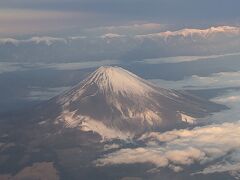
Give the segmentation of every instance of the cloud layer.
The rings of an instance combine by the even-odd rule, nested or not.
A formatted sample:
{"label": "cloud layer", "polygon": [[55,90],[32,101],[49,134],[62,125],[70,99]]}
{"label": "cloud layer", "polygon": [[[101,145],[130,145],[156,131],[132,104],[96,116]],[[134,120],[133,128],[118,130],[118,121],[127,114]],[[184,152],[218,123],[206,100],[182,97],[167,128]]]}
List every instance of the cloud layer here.
{"label": "cloud layer", "polygon": [[236,71],[238,72],[225,72],[215,73],[209,76],[205,77],[195,75],[188,77],[187,76],[184,80],[176,81],[167,81],[159,79],[154,79],[150,80],[155,84],[159,84],[157,85],[175,89],[202,89],[217,88],[234,87],[238,87],[240,84],[240,71]]}
{"label": "cloud layer", "polygon": [[[65,38],[55,37],[34,37],[29,39],[21,40],[6,38],[0,39],[0,48],[1,58],[10,61],[19,61],[66,62],[70,62],[94,60],[118,59],[123,60],[140,60],[148,58],[153,58],[173,56],[186,56],[209,55],[232,53],[239,52],[240,40],[240,27],[221,26],[219,27],[213,27],[206,29],[184,29],[177,31],[167,31],[158,33],[139,35],[127,35],[124,29],[128,29],[131,27],[119,27],[119,31],[124,34],[116,34],[117,29],[112,27],[113,30],[101,35],[79,36]],[[141,25],[142,29],[150,29],[161,28],[156,25]],[[133,25],[134,32],[136,25]]]}
{"label": "cloud layer", "polygon": [[[142,136],[139,140],[147,145],[143,147],[122,149],[109,154],[96,161],[96,165],[101,166],[116,164],[152,163],[158,168],[163,167],[168,167],[177,172],[181,171],[193,164],[205,165],[209,166],[198,173],[208,173],[223,172],[238,171],[237,164],[240,163],[240,150],[239,152],[240,144],[240,122],[236,123],[225,123],[217,125],[210,125],[208,126],[195,128],[191,130],[175,130],[162,133],[153,132]],[[222,167],[220,169],[216,168],[217,165]],[[223,164],[227,162],[227,167]],[[230,159],[236,160],[234,162]],[[221,159],[224,158],[225,162]],[[238,157],[238,160],[235,158]]]}

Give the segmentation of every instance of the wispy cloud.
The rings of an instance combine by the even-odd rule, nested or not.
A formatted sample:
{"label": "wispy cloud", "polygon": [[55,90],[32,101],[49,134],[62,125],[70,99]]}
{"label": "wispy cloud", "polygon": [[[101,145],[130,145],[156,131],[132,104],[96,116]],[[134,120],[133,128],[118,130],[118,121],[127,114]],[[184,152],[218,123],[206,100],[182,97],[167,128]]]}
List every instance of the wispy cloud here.
{"label": "wispy cloud", "polygon": [[240,86],[240,71],[236,72],[225,72],[215,73],[209,76],[205,77],[203,77],[195,75],[191,76],[179,81],[167,81],[159,79],[152,79],[151,81],[160,86],[164,86],[169,88],[178,89],[200,89],[219,88],[232,87],[236,87]]}
{"label": "wispy cloud", "polygon": [[92,61],[88,62],[70,63],[14,63],[0,62],[0,74],[3,73],[13,72],[18,71],[25,71],[35,69],[42,69],[61,70],[78,70],[90,68],[93,68],[106,65],[114,65],[119,64],[119,61],[111,60],[107,60],[103,61]]}
{"label": "wispy cloud", "polygon": [[220,123],[225,122],[235,122],[239,120],[240,120],[240,116],[239,112],[240,106],[240,95],[239,91],[229,90],[228,93],[225,94],[219,97],[212,99],[214,102],[227,105],[231,109],[217,113],[214,113],[210,118],[209,116],[208,121],[212,122],[216,122]]}
{"label": "wispy cloud", "polygon": [[183,56],[167,57],[157,58],[149,59],[145,59],[141,61],[139,61],[139,63],[150,64],[154,64],[169,63],[173,63],[186,62],[202,60],[206,60],[210,59],[221,58],[221,57],[226,58],[230,57],[234,55],[240,55],[240,52],[236,52],[238,53],[223,54],[219,55],[202,56]]}

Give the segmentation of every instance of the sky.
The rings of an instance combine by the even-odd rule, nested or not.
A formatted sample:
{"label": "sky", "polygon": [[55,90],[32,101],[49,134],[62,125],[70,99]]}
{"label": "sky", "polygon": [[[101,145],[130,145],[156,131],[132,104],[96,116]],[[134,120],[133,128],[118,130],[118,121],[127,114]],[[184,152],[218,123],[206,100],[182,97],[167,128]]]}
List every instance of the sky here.
{"label": "sky", "polygon": [[8,0],[1,0],[0,3],[0,61],[9,62],[70,62],[108,60],[117,60],[128,61],[166,57],[183,56],[203,56],[229,54],[239,52],[240,37],[240,1],[238,0],[120,0]]}
{"label": "sky", "polygon": [[0,3],[0,22],[1,26],[0,31],[0,37],[8,37],[38,35],[51,35],[55,34],[62,35],[67,35],[80,34],[85,29],[103,26],[119,26],[146,23],[155,23],[168,25],[172,27],[179,28],[187,27],[204,28],[211,26],[226,25],[236,26],[240,24],[240,12],[238,8],[240,7],[240,0],[154,0],[70,0],[1,0]]}

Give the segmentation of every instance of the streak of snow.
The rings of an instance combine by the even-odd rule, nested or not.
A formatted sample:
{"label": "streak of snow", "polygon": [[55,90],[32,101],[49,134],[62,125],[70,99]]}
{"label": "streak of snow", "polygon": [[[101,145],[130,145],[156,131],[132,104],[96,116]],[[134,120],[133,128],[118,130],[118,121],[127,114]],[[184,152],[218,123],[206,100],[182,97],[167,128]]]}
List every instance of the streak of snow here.
{"label": "streak of snow", "polygon": [[195,118],[182,113],[180,114],[181,116],[181,120],[187,123],[191,124],[195,124],[196,123],[196,119]]}
{"label": "streak of snow", "polygon": [[57,121],[63,122],[68,128],[78,128],[83,131],[86,132],[92,131],[93,132],[99,134],[102,138],[103,140],[114,139],[124,139],[126,140],[131,138],[134,136],[131,134],[126,132],[122,132],[119,130],[108,127],[103,123],[100,121],[95,120],[87,116],[75,116],[75,112],[64,111],[60,117],[58,117]]}

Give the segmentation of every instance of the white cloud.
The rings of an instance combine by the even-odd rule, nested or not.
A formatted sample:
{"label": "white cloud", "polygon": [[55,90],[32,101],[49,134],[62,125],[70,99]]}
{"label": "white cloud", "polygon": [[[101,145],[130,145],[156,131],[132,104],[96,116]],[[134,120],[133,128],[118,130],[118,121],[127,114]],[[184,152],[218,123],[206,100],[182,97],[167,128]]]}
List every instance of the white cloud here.
{"label": "white cloud", "polygon": [[96,163],[99,167],[100,166],[115,164],[125,164],[144,163],[152,163],[156,165],[158,167],[164,167],[168,165],[169,163],[167,158],[163,156],[164,155],[160,152],[156,150],[148,148],[137,148],[135,149],[122,149],[116,152],[112,153],[108,155],[102,159],[97,160]]}
{"label": "white cloud", "polygon": [[205,60],[218,58],[223,57],[228,58],[229,56],[231,57],[233,55],[240,55],[240,53],[233,53],[229,54],[218,55],[202,56],[184,56],[168,57],[157,58],[149,59],[145,59],[141,61],[138,62],[140,63],[149,64],[153,64],[170,63],[174,63],[185,62],[201,60]]}
{"label": "white cloud", "polygon": [[[240,137],[240,122],[235,123],[227,123],[210,125],[202,127],[198,127],[191,130],[183,129],[185,130],[175,130],[162,133],[153,132],[144,135],[139,139],[141,142],[145,142],[146,146],[142,147],[122,149],[106,155],[94,162],[99,166],[103,166],[117,164],[151,163],[158,168],[163,167],[168,167],[176,172],[183,170],[187,166],[194,164],[199,164],[203,165],[212,164],[209,168],[202,171],[202,173],[210,173],[216,171],[216,167],[214,164],[220,159],[228,156],[232,156],[227,165],[221,164],[221,169],[217,171],[225,172],[236,170],[237,164],[240,163],[240,158],[236,159],[236,156],[240,157],[240,151],[239,153],[240,143],[239,139]],[[229,165],[233,163],[231,159],[235,159],[235,165]]]}
{"label": "white cloud", "polygon": [[214,100],[219,103],[229,104],[232,103],[237,103],[235,102],[239,103],[240,101],[240,94],[239,93],[235,95],[232,95],[232,94],[219,97],[215,98]]}
{"label": "white cloud", "polygon": [[209,166],[203,170],[199,172],[195,173],[193,173],[193,175],[196,174],[204,174],[221,173],[227,172],[229,173],[237,179],[240,179],[240,163],[234,163],[236,164],[232,163],[234,164],[227,162],[222,162],[220,163],[219,163]]}
{"label": "white cloud", "polygon": [[167,81],[159,79],[152,79],[151,81],[160,86],[162,86],[175,89],[197,89],[216,88],[235,87],[240,86],[240,71],[236,72],[225,72],[215,73],[210,76],[204,77],[199,76],[195,75],[192,76],[184,79],[180,81]]}
{"label": "white cloud", "polygon": [[87,62],[71,63],[14,63],[0,62],[0,74],[3,73],[18,71],[25,71],[31,69],[44,69],[63,70],[79,70],[88,68],[92,68],[107,65],[112,65],[119,64],[119,61],[113,60],[105,60],[103,61],[91,61]]}
{"label": "white cloud", "polygon": [[234,122],[240,120],[240,115],[239,111],[240,107],[240,95],[239,91],[229,90],[227,93],[219,97],[217,97],[211,100],[217,103],[224,104],[231,108],[229,109],[224,111],[218,112],[220,113],[215,113],[211,116],[207,118],[208,121],[213,122],[218,122],[218,123],[222,122],[226,122],[226,121],[230,122]]}
{"label": "white cloud", "polygon": [[29,40],[26,42],[35,42],[36,44],[43,43],[47,44],[49,46],[55,42],[60,42],[67,43],[67,42],[64,38],[60,38],[50,37],[45,36],[43,37],[33,37]]}
{"label": "white cloud", "polygon": [[104,39],[107,38],[112,39],[110,38],[115,38],[124,37],[124,35],[115,34],[111,33],[106,33],[108,34],[105,34],[101,36],[100,37]]}
{"label": "white cloud", "polygon": [[237,151],[230,154],[223,158],[223,160],[221,161],[208,166],[202,170],[198,172],[192,174],[206,174],[219,173],[223,173],[227,172],[237,179],[240,179],[240,152],[238,149]]}
{"label": "white cloud", "polygon": [[20,64],[14,63],[10,63],[0,62],[0,75],[2,73],[11,72],[23,70],[23,68],[18,65]]}
{"label": "white cloud", "polygon": [[91,68],[107,65],[112,65],[120,63],[118,62],[120,61],[112,60],[105,60],[101,61],[91,61],[87,62],[73,63],[56,63],[46,64],[42,64],[42,67],[47,68],[49,68],[59,70],[78,70],[82,69]]}

